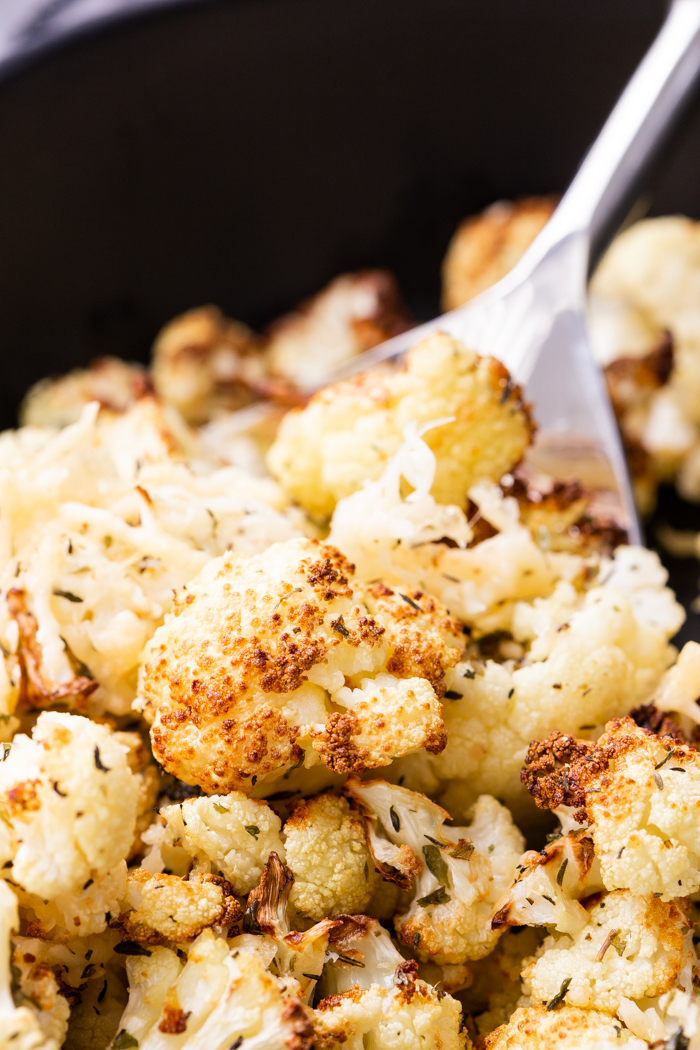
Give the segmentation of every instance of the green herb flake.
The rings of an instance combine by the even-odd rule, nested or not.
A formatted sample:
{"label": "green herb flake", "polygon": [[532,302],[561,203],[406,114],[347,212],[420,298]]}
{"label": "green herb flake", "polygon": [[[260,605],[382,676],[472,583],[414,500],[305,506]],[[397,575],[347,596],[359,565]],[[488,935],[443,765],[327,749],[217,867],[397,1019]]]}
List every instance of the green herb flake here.
{"label": "green herb flake", "polygon": [[471,857],[475,849],[474,843],[467,839],[459,839],[457,843],[451,851],[450,849],[450,855],[453,859],[462,860],[466,860]]}
{"label": "green herb flake", "polygon": [[570,976],[562,982],[559,992],[547,1003],[546,1007],[547,1011],[555,1010],[564,1000],[572,979]]}
{"label": "green herb flake", "polygon": [[249,835],[251,835],[256,841],[260,833],[260,829],[257,826],[253,825],[244,826],[246,831]]}
{"label": "green herb flake", "polygon": [[114,1050],[130,1050],[130,1048],[137,1048],[139,1045],[138,1041],[129,1033],[123,1028],[117,1035],[112,1045]]}
{"label": "green herb flake", "polygon": [[75,603],[81,603],[85,600],[71,592],[55,588],[52,592],[54,596],[62,597],[70,602]]}
{"label": "green herb flake", "polygon": [[568,858],[565,858],[562,863],[558,871],[556,879],[557,883],[560,887],[563,885],[563,881],[566,870],[568,863]]}
{"label": "green herb flake", "polygon": [[423,853],[427,866],[436,879],[443,885],[447,885],[449,880],[448,867],[440,851],[437,846],[431,844],[423,846]]}
{"label": "green herb flake", "polygon": [[230,810],[226,807],[218,803],[213,802],[213,807],[217,813],[230,813]]}
{"label": "green herb flake", "polygon": [[400,819],[393,806],[391,806],[389,811],[390,815],[391,822],[395,832],[399,832],[401,826]]}
{"label": "green herb flake", "polygon": [[451,898],[442,885],[441,887],[429,894],[421,898],[416,901],[417,905],[424,908],[435,905],[444,904],[449,902]]}

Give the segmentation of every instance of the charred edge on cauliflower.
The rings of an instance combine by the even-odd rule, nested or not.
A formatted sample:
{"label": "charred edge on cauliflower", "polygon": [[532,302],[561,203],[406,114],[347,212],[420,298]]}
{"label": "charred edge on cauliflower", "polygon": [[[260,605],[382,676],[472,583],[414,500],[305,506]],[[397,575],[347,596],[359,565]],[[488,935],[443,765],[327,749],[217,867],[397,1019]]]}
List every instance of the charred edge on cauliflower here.
{"label": "charred edge on cauliflower", "polygon": [[244,920],[244,927],[248,933],[264,933],[274,937],[286,934],[289,929],[287,910],[289,897],[294,880],[291,870],[284,865],[276,852],[272,852],[262,874],[259,885],[249,893]]}
{"label": "charred edge on cauliflower", "polygon": [[18,656],[21,670],[20,701],[29,707],[37,709],[45,708],[57,702],[73,697],[79,707],[99,686],[98,682],[83,674],[76,675],[68,682],[53,688],[47,686],[42,673],[42,650],[37,638],[38,625],[36,619],[27,607],[26,594],[22,589],[11,588],[7,593],[6,599],[9,611],[17,624],[19,636]]}

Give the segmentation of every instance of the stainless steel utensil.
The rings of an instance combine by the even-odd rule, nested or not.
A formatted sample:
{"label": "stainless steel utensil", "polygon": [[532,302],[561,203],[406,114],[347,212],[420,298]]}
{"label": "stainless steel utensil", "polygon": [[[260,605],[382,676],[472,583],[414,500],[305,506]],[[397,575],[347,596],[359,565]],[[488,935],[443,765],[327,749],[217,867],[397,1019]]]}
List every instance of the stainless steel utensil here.
{"label": "stainless steel utensil", "polygon": [[669,132],[691,94],[700,73],[700,0],[674,0],[662,29],[627,86],[550,221],[509,275],[466,305],[400,335],[351,360],[333,376],[333,380],[345,378],[400,355],[427,334],[441,329],[459,338],[483,354],[493,355],[506,365],[534,403],[540,430],[532,458],[534,465],[558,477],[577,476],[595,488],[616,492],[630,542],[642,541],[622,447],[602,376],[593,360],[586,333],[585,316],[586,281],[592,243],[600,249],[617,213],[665,142]]}

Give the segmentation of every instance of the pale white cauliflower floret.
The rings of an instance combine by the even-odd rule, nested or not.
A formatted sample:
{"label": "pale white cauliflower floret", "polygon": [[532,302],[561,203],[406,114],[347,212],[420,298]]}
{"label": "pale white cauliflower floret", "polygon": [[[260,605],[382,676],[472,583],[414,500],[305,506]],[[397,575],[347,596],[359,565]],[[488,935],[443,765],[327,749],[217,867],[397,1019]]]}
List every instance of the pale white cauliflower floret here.
{"label": "pale white cauliflower floret", "polygon": [[496,901],[512,880],[524,842],[507,809],[490,796],[481,796],[474,805],[469,827],[445,827],[449,814],[423,795],[380,781],[362,781],[352,776],[343,788],[358,805],[368,823],[369,843],[380,874],[408,890],[417,878],[408,909],[395,917],[395,926],[402,941],[423,957],[445,964],[456,964],[488,955],[500,935],[500,929],[492,929],[491,921]]}
{"label": "pale white cauliflower floret", "polygon": [[115,740],[108,728],[78,716],[48,712],[40,715],[31,737],[17,736],[0,768],[0,798],[19,842],[8,875],[24,889],[43,898],[54,898],[88,888],[84,884],[107,874],[128,855],[133,840],[139,784],[129,768],[125,748]]}
{"label": "pale white cauliflower floret", "polygon": [[655,553],[638,548],[619,547],[612,562],[602,562],[598,584],[583,593],[561,580],[551,597],[516,604],[511,625],[515,639],[527,648],[525,659],[518,664],[474,661],[460,664],[448,672],[444,717],[449,743],[439,756],[426,756],[406,764],[407,784],[431,793],[446,791],[440,798],[455,813],[482,792],[496,794],[520,812],[525,801],[520,782],[520,770],[531,739],[546,735],[554,725],[567,733],[580,733],[649,701],[676,653],[668,642],[682,621],[683,611],[663,585],[667,576]]}
{"label": "pale white cauliflower floret", "polygon": [[[388,764],[394,758],[422,748],[437,752],[445,745],[439,699],[447,668],[456,664],[462,642],[461,628],[435,600],[419,592],[397,593],[379,583],[367,588],[353,576],[353,567],[337,549],[309,540],[290,540],[249,559],[228,555],[212,560],[176,599],[174,611],[149,642],[141,666],[138,702],[151,726],[154,754],[167,770],[209,792],[241,789],[249,793],[258,781],[276,778],[299,762],[305,749],[307,767],[321,759],[336,773]],[[348,711],[331,711],[331,701]]]}
{"label": "pale white cauliflower floret", "polygon": [[8,885],[0,879],[0,1050],[59,1050],[66,1035],[69,1011],[67,1000],[60,995],[55,977],[48,967],[40,964],[36,967],[31,960],[14,956],[11,935],[19,929],[18,902]]}
{"label": "pale white cauliflower floret", "polygon": [[110,918],[119,914],[127,883],[127,865],[123,859],[105,874],[94,879],[87,879],[83,886],[71,892],[59,893],[49,899],[25,891],[18,885],[17,893],[24,915],[31,920],[34,929],[39,936],[63,941],[73,937],[85,938],[104,931]]}
{"label": "pale white cauliflower floret", "polygon": [[330,794],[324,794],[297,805],[283,827],[287,862],[294,876],[290,899],[291,904],[301,915],[317,921],[339,913],[359,914],[364,912],[372,895],[375,883],[374,867],[367,843],[364,822],[350,810],[347,800]]}
{"label": "pale white cauliflower floret", "polygon": [[343,1046],[355,1050],[464,1050],[467,1038],[461,1028],[460,1004],[449,995],[416,978],[417,964],[413,961],[406,962],[392,944],[389,936],[376,921],[363,916],[345,916],[341,927],[332,932],[330,948],[336,952],[325,967],[321,992],[324,996],[314,1010],[313,1023],[318,1046],[330,1050]]}
{"label": "pale white cauliflower floret", "polygon": [[160,947],[154,949],[149,957],[127,957],[130,999],[120,1023],[113,1047],[138,1045],[139,1050],[155,1050],[166,1045],[163,1035],[178,1036],[177,1045],[186,1050],[227,1050],[241,1036],[248,1046],[257,1050],[287,1050],[291,1045],[300,1050],[311,1050],[312,1032],[308,1013],[298,997],[267,971],[256,953],[239,948],[230,949],[225,940],[216,938],[211,931],[205,930],[190,947],[184,965],[173,950]]}
{"label": "pale white cauliflower floret", "polygon": [[614,1012],[619,1008],[621,997],[637,1000],[657,997],[669,991],[680,974],[688,955],[694,957],[687,917],[673,902],[665,903],[651,895],[638,896],[627,890],[618,890],[605,895],[590,911],[589,922],[574,935],[548,936],[535,957],[523,971],[523,991],[539,1002],[547,1002],[563,992],[563,999],[571,1005]]}
{"label": "pale white cauliflower floret", "polygon": [[257,884],[270,854],[274,850],[284,861],[285,848],[280,837],[281,820],[266,802],[250,799],[239,791],[228,794],[189,799],[180,804],[163,807],[160,814],[166,823],[165,843],[182,847],[193,859],[196,870],[204,871],[214,869],[228,880],[237,895],[248,894]]}
{"label": "pale white cauliflower floret", "polygon": [[425,438],[438,458],[433,494],[440,503],[463,505],[468,488],[483,477],[497,479],[520,459],[531,438],[531,424],[518,387],[512,384],[506,369],[492,358],[482,358],[453,338],[439,332],[418,343],[407,356],[405,369],[396,372],[376,371],[320,391],[303,410],[291,411],[283,420],[267,460],[273,473],[300,504],[316,516],[329,517],[337,501],[360,488],[365,481],[376,479],[399,446],[405,426],[412,422],[419,424],[452,418],[433,430]]}

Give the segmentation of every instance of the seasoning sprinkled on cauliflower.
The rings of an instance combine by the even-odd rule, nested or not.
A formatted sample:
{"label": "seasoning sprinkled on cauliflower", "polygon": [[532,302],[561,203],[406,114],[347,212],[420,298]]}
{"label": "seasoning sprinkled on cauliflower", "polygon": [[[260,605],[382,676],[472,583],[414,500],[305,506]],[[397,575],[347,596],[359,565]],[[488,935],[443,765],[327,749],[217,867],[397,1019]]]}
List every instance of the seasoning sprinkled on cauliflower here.
{"label": "seasoning sprinkled on cauliflower", "polygon": [[122,1017],[113,1049],[138,1046],[140,1050],[155,1050],[170,1044],[169,1036],[177,1037],[176,1045],[184,1050],[227,1050],[240,1039],[252,1050],[311,1050],[313,1039],[308,1012],[297,996],[285,994],[284,985],[265,970],[257,954],[238,948],[231,950],[224,939],[216,938],[210,930],[205,930],[189,948],[184,966],[173,950],[156,947],[149,956],[128,957],[126,962],[130,996],[129,1003]]}
{"label": "seasoning sprinkled on cauliflower", "polygon": [[233,896],[231,886],[220,876],[192,872],[187,881],[174,875],[152,874],[142,868],[129,872],[124,900],[129,909],[121,918],[124,940],[150,945],[168,941],[178,943],[193,940],[207,927],[216,927],[226,930],[242,916],[242,909]]}
{"label": "seasoning sprinkled on cauliflower", "polygon": [[535,958],[523,971],[524,992],[538,1001],[548,1002],[558,995],[566,982],[563,1000],[571,1005],[614,1012],[619,1008],[621,996],[635,1000],[657,997],[670,990],[686,962],[686,955],[694,958],[687,917],[674,901],[666,903],[650,895],[638,896],[627,890],[617,890],[607,894],[590,908],[588,923],[573,935],[547,936]]}
{"label": "seasoning sprinkled on cauliflower", "polygon": [[416,877],[414,894],[407,910],[395,918],[395,926],[401,939],[424,959],[430,958],[439,963],[456,964],[485,956],[492,950],[501,932],[490,925],[495,902],[512,880],[523,846],[523,839],[506,808],[489,796],[481,796],[474,805],[470,827],[445,827],[450,815],[425,796],[382,781],[364,781],[352,776],[343,788],[357,804],[367,821],[370,848],[380,873],[408,890]]}
{"label": "seasoning sprinkled on cauliflower", "polygon": [[603,889],[599,867],[591,838],[581,830],[560,837],[549,844],[541,852],[529,851],[522,856],[516,870],[516,881],[497,904],[491,927],[532,925],[553,927],[563,933],[576,933],[588,922],[589,916],[579,900]]}
{"label": "seasoning sprinkled on cauliflower", "polygon": [[548,739],[531,744],[522,775],[529,792],[541,808],[554,808],[560,804],[576,807],[578,820],[588,823],[606,888],[628,888],[637,894],[652,893],[667,901],[696,892],[700,886],[700,828],[696,817],[700,802],[700,755],[694,748],[669,735],[661,737],[636,725],[630,717],[611,721],[596,744],[554,732]]}
{"label": "seasoning sprinkled on cauliflower", "polygon": [[161,816],[167,824],[163,844],[182,847],[193,859],[196,870],[220,872],[230,883],[235,893],[241,895],[249,893],[257,884],[270,854],[274,850],[284,861],[285,849],[280,836],[281,820],[266,802],[246,798],[240,791],[228,794],[188,799],[181,804],[166,806],[161,811]]}
{"label": "seasoning sprinkled on cauliflower", "polygon": [[371,898],[375,883],[374,867],[367,843],[364,822],[351,811],[346,799],[327,794],[298,803],[283,827],[287,861],[295,879],[289,900],[299,914],[315,921],[340,913],[353,914],[364,912]]}
{"label": "seasoning sprinkled on cauliflower", "polygon": [[393,945],[388,935],[376,921],[363,916],[344,916],[342,925],[331,933],[331,961],[324,970],[323,997],[314,1011],[313,1022],[318,1050],[330,1050],[342,1046],[352,1050],[393,1050],[400,1047],[412,1050],[465,1050],[469,1043],[461,1027],[461,1008],[452,997],[417,978],[417,962],[406,962]]}
{"label": "seasoning sprinkled on cauliflower", "polygon": [[433,494],[439,502],[464,505],[467,489],[482,478],[497,479],[519,461],[530,440],[533,427],[519,388],[512,382],[506,369],[492,358],[481,358],[452,337],[439,333],[423,340],[408,353],[404,369],[397,372],[375,371],[321,390],[304,409],[291,411],[283,420],[268,458],[270,469],[292,496],[311,513],[321,518],[330,516],[337,501],[360,488],[365,481],[376,479],[400,444],[404,427],[412,421],[419,425],[448,417],[452,420],[432,430],[426,439],[438,458]]}
{"label": "seasoning sprinkled on cauliflower", "polygon": [[18,886],[17,891],[23,915],[29,921],[28,930],[35,936],[65,942],[74,937],[84,938],[104,932],[111,916],[117,916],[126,889],[127,871],[126,863],[122,860],[101,877],[87,879],[83,886],[75,891],[57,894],[48,900],[34,893],[28,893]]}
{"label": "seasoning sprinkled on cauliflower", "polygon": [[127,763],[126,749],[115,739],[108,728],[76,715],[42,712],[30,737],[17,735],[4,762],[0,764],[0,800],[12,824],[18,843],[9,876],[26,890],[46,899],[86,889],[85,883],[105,875],[129,854],[133,842],[139,786]]}
{"label": "seasoning sprinkled on cauliflower", "polygon": [[508,1022],[486,1037],[484,1045],[485,1050],[560,1050],[563,1046],[570,1050],[648,1050],[648,1042],[635,1036],[610,1014],[567,1006],[557,1009],[556,1004],[550,1009],[547,1005],[522,1007],[515,1011]]}
{"label": "seasoning sprinkled on cauliflower", "polygon": [[[387,764],[394,758],[422,748],[437,752],[445,745],[438,692],[442,692],[446,670],[458,660],[461,629],[436,602],[419,592],[398,595],[382,585],[367,589],[353,577],[353,567],[337,549],[310,540],[290,540],[249,559],[228,555],[213,560],[176,600],[174,611],[148,644],[141,669],[138,702],[151,726],[154,754],[167,770],[209,792],[252,789],[258,781],[274,779],[303,760],[302,741],[307,753],[306,765],[316,762],[315,750],[329,768],[338,773]],[[331,701],[346,711],[330,712]]]}

